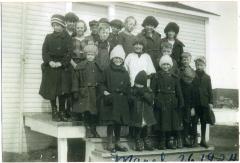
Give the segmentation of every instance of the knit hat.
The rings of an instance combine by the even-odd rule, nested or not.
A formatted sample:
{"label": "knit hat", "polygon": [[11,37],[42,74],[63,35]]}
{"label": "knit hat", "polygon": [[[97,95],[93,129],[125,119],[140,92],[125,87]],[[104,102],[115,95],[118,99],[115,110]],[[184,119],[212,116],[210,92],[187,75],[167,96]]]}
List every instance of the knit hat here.
{"label": "knit hat", "polygon": [[196,64],[196,62],[202,62],[205,64],[206,64],[206,60],[204,56],[200,56],[198,57],[194,60]]}
{"label": "knit hat", "polygon": [[64,16],[63,16],[59,14],[54,14],[51,18],[51,26],[54,22],[55,23],[62,25],[64,27],[65,27],[65,23]]}
{"label": "knit hat", "polygon": [[165,49],[164,48],[168,49],[172,49],[173,48],[172,44],[166,41],[165,41],[161,43],[161,49]]}
{"label": "knit hat", "polygon": [[155,17],[151,16],[147,16],[144,20],[142,24],[143,27],[147,26],[145,25],[150,25],[154,26],[155,29],[157,27],[159,23]]}
{"label": "knit hat", "polygon": [[171,57],[167,55],[163,55],[165,56],[162,56],[159,62],[159,66],[161,67],[164,63],[167,63],[171,65],[171,68],[173,66],[173,62]]}
{"label": "knit hat", "polygon": [[99,23],[97,22],[99,21],[93,20],[89,22],[89,26],[91,27],[94,26],[98,26]]}
{"label": "knit hat", "polygon": [[181,56],[183,58],[191,57],[191,54],[188,52],[183,52]]}
{"label": "knit hat", "polygon": [[76,22],[79,20],[78,16],[72,12],[68,12],[65,16],[65,21]]}
{"label": "knit hat", "polygon": [[98,55],[98,50],[97,46],[93,45],[86,45],[84,48],[84,53],[92,53],[96,55],[94,56]]}
{"label": "knit hat", "polygon": [[125,58],[125,53],[123,48],[122,45],[118,45],[114,47],[110,54],[110,60],[114,58],[114,57],[118,57],[124,60]]}
{"label": "knit hat", "polygon": [[135,82],[136,84],[140,84],[146,86],[147,84],[147,75],[145,71],[141,71],[136,75],[134,83]]}
{"label": "knit hat", "polygon": [[118,19],[115,19],[111,21],[110,24],[112,26],[116,27],[120,29],[124,28],[122,27],[124,26],[122,21]]}
{"label": "knit hat", "polygon": [[165,35],[166,34],[170,31],[172,30],[173,31],[177,34],[179,33],[179,27],[175,22],[172,22],[168,23],[164,30]]}

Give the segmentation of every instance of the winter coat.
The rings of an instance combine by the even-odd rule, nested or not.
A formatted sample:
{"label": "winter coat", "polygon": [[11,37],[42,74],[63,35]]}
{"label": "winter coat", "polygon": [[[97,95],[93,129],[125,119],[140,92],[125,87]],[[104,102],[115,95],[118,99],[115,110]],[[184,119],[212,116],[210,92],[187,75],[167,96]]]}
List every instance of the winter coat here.
{"label": "winter coat", "polygon": [[[92,114],[97,114],[98,112],[98,105],[100,98],[101,91],[100,87],[100,83],[102,79],[102,70],[98,64],[94,61],[93,62],[89,62],[85,60],[77,64],[80,64],[79,69],[75,70],[73,71],[75,71],[72,75],[72,84],[73,100],[73,104],[72,109],[73,107],[73,112],[78,112],[82,113],[88,111]],[[75,97],[73,96],[77,96],[77,98]]]}
{"label": "winter coat", "polygon": [[208,108],[209,106],[209,104],[213,104],[213,97],[212,90],[211,79],[209,75],[208,75],[204,72],[202,73],[202,77],[196,70],[196,75],[192,82],[193,86],[193,106],[195,107],[202,106]]}
{"label": "winter coat", "polygon": [[156,71],[154,67],[153,63],[150,56],[148,54],[144,53],[139,56],[138,54],[134,53],[130,53],[126,58],[124,62],[124,65],[129,74],[130,78],[131,86],[135,85],[134,84],[135,78],[138,73],[143,70],[149,75],[156,73]]}
{"label": "winter coat", "polygon": [[[175,40],[175,41],[173,45],[172,53],[171,57],[176,60],[176,61],[178,65],[179,68],[181,65],[181,56],[183,52],[183,47],[185,46],[180,40],[176,39]],[[163,38],[162,41],[162,42],[166,42],[168,41],[167,38]]]}
{"label": "winter coat", "polygon": [[183,121],[186,121],[184,122],[189,123],[191,119],[191,109],[193,106],[193,97],[192,93],[193,89],[193,85],[192,82],[194,78],[194,76],[191,77],[186,75],[187,72],[185,71],[191,71],[194,75],[195,73],[195,71],[189,66],[187,67],[181,67],[180,70],[180,82],[182,90],[183,97],[184,101],[183,114]]}
{"label": "winter coat", "polygon": [[147,88],[139,88],[133,87],[131,90],[130,99],[129,97],[130,111],[130,118],[131,120],[130,125],[136,127],[151,126],[155,124],[156,124],[156,122],[153,111],[153,92]]}
{"label": "winter coat", "polygon": [[[42,48],[42,54],[43,64],[41,65],[42,71],[42,79],[39,93],[42,97],[46,99],[51,100],[55,99],[56,97],[57,96],[70,93],[71,89],[71,68],[70,63],[72,47],[71,46],[71,38],[67,33],[65,30],[64,32],[60,33],[56,33],[56,32],[47,35],[44,41]],[[58,68],[51,68],[49,64],[50,61],[61,62],[62,66]]]}
{"label": "winter coat", "polygon": [[128,99],[130,87],[130,83],[128,74],[123,65],[122,66],[118,66],[114,65],[111,61],[111,63],[107,69],[106,70],[105,68],[103,81],[101,85],[102,87],[102,92],[107,91],[111,94],[109,95],[102,95],[100,114],[99,116],[101,121],[105,124],[105,123],[109,123],[113,124],[116,123],[121,124],[125,124],[125,125],[129,124],[129,110]]}
{"label": "winter coat", "polygon": [[96,60],[99,64],[99,66],[102,67],[100,68],[104,70],[105,69],[109,66],[110,62],[110,45],[108,41],[99,41],[97,42],[98,50],[98,55],[96,56]]}
{"label": "winter coat", "polygon": [[128,35],[130,34],[127,34],[123,31],[119,33],[119,44],[121,44],[122,45],[124,50],[126,54],[126,56],[131,53],[134,52],[134,48],[133,43],[135,42],[136,38],[136,36],[132,34]]}
{"label": "winter coat", "polygon": [[160,71],[153,77],[153,81],[151,83],[152,90],[154,91],[155,97],[155,102],[154,100],[155,106],[155,113],[156,119],[158,122],[156,129],[164,132],[168,131],[181,130],[182,128],[182,123],[181,116],[182,108],[184,104],[182,93],[180,85],[178,78],[173,74],[169,73],[165,73],[161,71]]}
{"label": "winter coat", "polygon": [[142,31],[142,32],[137,35],[138,38],[143,39],[143,40],[145,44],[145,49],[144,47],[145,52],[149,54],[151,57],[153,63],[155,67],[155,69],[158,69],[159,65],[159,63],[158,65],[160,57],[161,49],[161,34],[159,34],[159,33],[155,31],[153,32],[153,36],[151,37],[147,36],[146,33],[145,29],[143,30]]}

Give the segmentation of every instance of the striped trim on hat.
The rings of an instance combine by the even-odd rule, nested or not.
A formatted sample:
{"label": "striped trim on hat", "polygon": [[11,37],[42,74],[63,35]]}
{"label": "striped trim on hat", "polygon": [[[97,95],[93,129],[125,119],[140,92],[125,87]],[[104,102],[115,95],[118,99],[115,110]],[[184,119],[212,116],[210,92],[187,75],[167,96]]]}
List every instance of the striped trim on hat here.
{"label": "striped trim on hat", "polygon": [[56,23],[60,24],[61,25],[64,27],[65,27],[65,23],[64,20],[54,17],[52,18],[51,19],[51,24]]}

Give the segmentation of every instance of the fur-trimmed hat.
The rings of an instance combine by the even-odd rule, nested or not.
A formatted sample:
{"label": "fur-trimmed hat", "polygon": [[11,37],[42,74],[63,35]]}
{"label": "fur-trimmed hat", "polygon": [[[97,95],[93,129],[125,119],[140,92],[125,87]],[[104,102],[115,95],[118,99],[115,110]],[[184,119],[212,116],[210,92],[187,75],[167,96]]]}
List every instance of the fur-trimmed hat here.
{"label": "fur-trimmed hat", "polygon": [[155,29],[157,27],[159,23],[155,17],[151,16],[147,16],[144,20],[142,24],[143,27],[147,26],[145,25],[150,25],[154,26]]}
{"label": "fur-trimmed hat", "polygon": [[125,60],[125,53],[122,45],[118,45],[114,47],[110,54],[110,59],[111,61],[114,57],[118,57],[124,60],[123,61]]}
{"label": "fur-trimmed hat", "polygon": [[99,25],[98,21],[94,20],[93,20],[89,22],[89,26],[91,27],[94,26],[98,26]]}
{"label": "fur-trimmed hat", "polygon": [[206,64],[206,60],[204,56],[200,56],[198,57],[194,60],[195,64],[197,62],[204,62],[202,63]]}
{"label": "fur-trimmed hat", "polygon": [[161,43],[161,49],[172,49],[173,48],[172,44],[166,41],[165,41]]}
{"label": "fur-trimmed hat", "polygon": [[170,31],[172,30],[173,31],[177,34],[179,33],[179,27],[175,22],[172,22],[168,23],[164,30],[165,35],[166,34]]}
{"label": "fur-trimmed hat", "polygon": [[169,63],[167,64],[171,65],[171,68],[173,66],[173,62],[171,57],[169,55],[166,55],[162,56],[159,62],[159,66],[161,67],[164,63]]}
{"label": "fur-trimmed hat", "polygon": [[191,53],[187,52],[183,52],[181,56],[183,58],[191,57]]}
{"label": "fur-trimmed hat", "polygon": [[145,70],[141,71],[136,75],[134,83],[144,85],[146,88],[147,84],[147,75],[145,71],[143,71]]}
{"label": "fur-trimmed hat", "polygon": [[68,21],[73,22],[77,22],[79,20],[78,16],[74,13],[72,12],[68,12],[65,16],[65,21],[67,22]]}
{"label": "fur-trimmed hat", "polygon": [[120,29],[124,28],[122,27],[124,26],[122,21],[118,19],[115,19],[111,21],[110,24],[112,26],[116,27]]}
{"label": "fur-trimmed hat", "polygon": [[64,16],[63,16],[59,14],[54,14],[51,18],[51,25],[54,23],[56,23],[64,27],[65,27],[65,21]]}
{"label": "fur-trimmed hat", "polygon": [[92,53],[96,55],[94,56],[98,55],[98,50],[97,46],[93,45],[86,45],[84,48],[84,53]]}

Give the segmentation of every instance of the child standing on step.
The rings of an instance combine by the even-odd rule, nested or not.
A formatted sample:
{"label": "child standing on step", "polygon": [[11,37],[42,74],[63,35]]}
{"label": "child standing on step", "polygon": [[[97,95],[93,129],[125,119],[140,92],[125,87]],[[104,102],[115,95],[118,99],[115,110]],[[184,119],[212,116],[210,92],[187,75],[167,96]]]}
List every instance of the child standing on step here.
{"label": "child standing on step", "polygon": [[213,99],[212,88],[211,79],[209,75],[205,73],[205,69],[206,65],[205,57],[200,57],[195,60],[196,71],[196,75],[194,79],[193,80],[193,103],[194,107],[192,108],[192,112],[193,116],[195,113],[195,120],[194,131],[193,133],[195,138],[194,139],[194,143],[196,146],[197,142],[197,124],[199,119],[200,119],[201,125],[201,140],[200,145],[206,148],[208,148],[205,137],[206,133],[206,126],[208,118],[210,113],[209,109],[213,109]]}
{"label": "child standing on step", "polygon": [[[64,16],[56,14],[51,17],[51,24],[53,28],[53,33],[47,35],[44,41],[42,48],[42,56],[43,60],[42,69],[42,79],[39,93],[44,99],[50,100],[52,109],[52,119],[55,121],[67,121],[65,114],[65,109],[66,111],[65,105],[67,94],[69,94],[71,90],[71,74],[70,64],[71,56],[71,38],[65,30],[65,23]],[[59,110],[60,114],[58,113],[56,101],[57,97],[59,102]]]}
{"label": "child standing on step", "polygon": [[134,134],[135,142],[135,150],[138,151],[142,151],[143,149],[147,150],[151,150],[150,151],[154,149],[152,145],[152,143],[149,137],[149,129],[152,125],[156,124],[156,121],[153,112],[153,94],[152,90],[147,87],[147,75],[145,71],[140,71],[136,76],[135,80],[134,85],[131,91],[130,102],[129,102],[131,110],[131,116],[130,114],[131,120],[131,126],[135,126],[135,136]]}
{"label": "child standing on step", "polygon": [[161,69],[154,77],[151,83],[152,89],[155,95],[155,115],[158,123],[155,128],[159,131],[159,136],[160,140],[158,148],[161,149],[166,149],[166,139],[167,141],[167,148],[171,149],[182,148],[181,131],[183,126],[180,114],[182,112],[183,102],[182,92],[178,78],[175,74],[171,73],[171,69],[173,64],[171,57],[167,55],[161,57],[159,64]]}
{"label": "child standing on step", "polygon": [[96,125],[98,117],[99,96],[100,87],[99,82],[101,81],[102,75],[102,71],[99,65],[95,60],[95,58],[98,54],[98,50],[96,46],[94,45],[88,45],[84,47],[84,49],[85,59],[83,59],[79,62],[77,64],[75,68],[75,72],[72,77],[72,81],[73,103],[73,112],[80,113],[84,114],[83,115],[84,122],[86,127],[86,137],[100,137],[96,130]]}
{"label": "child standing on step", "polygon": [[124,24],[124,29],[123,31],[119,33],[119,45],[120,43],[123,47],[126,54],[127,56],[130,53],[134,52],[134,49],[133,44],[135,40],[136,36],[133,34],[132,33],[135,28],[137,24],[137,23],[136,19],[132,16],[130,16],[126,18]]}
{"label": "child standing on step", "polygon": [[[110,64],[104,72],[104,78],[102,84],[102,88],[103,96],[102,105],[100,113],[100,118],[103,123],[107,125],[107,133],[108,141],[107,150],[112,152],[117,151],[127,151],[128,149],[120,144],[120,140],[121,126],[129,124],[129,114],[128,97],[130,88],[130,84],[129,77],[128,73],[124,67],[123,63],[125,58],[125,53],[121,45],[117,45],[111,52],[110,56],[111,62]],[[113,144],[113,133],[114,133],[116,141]]]}

